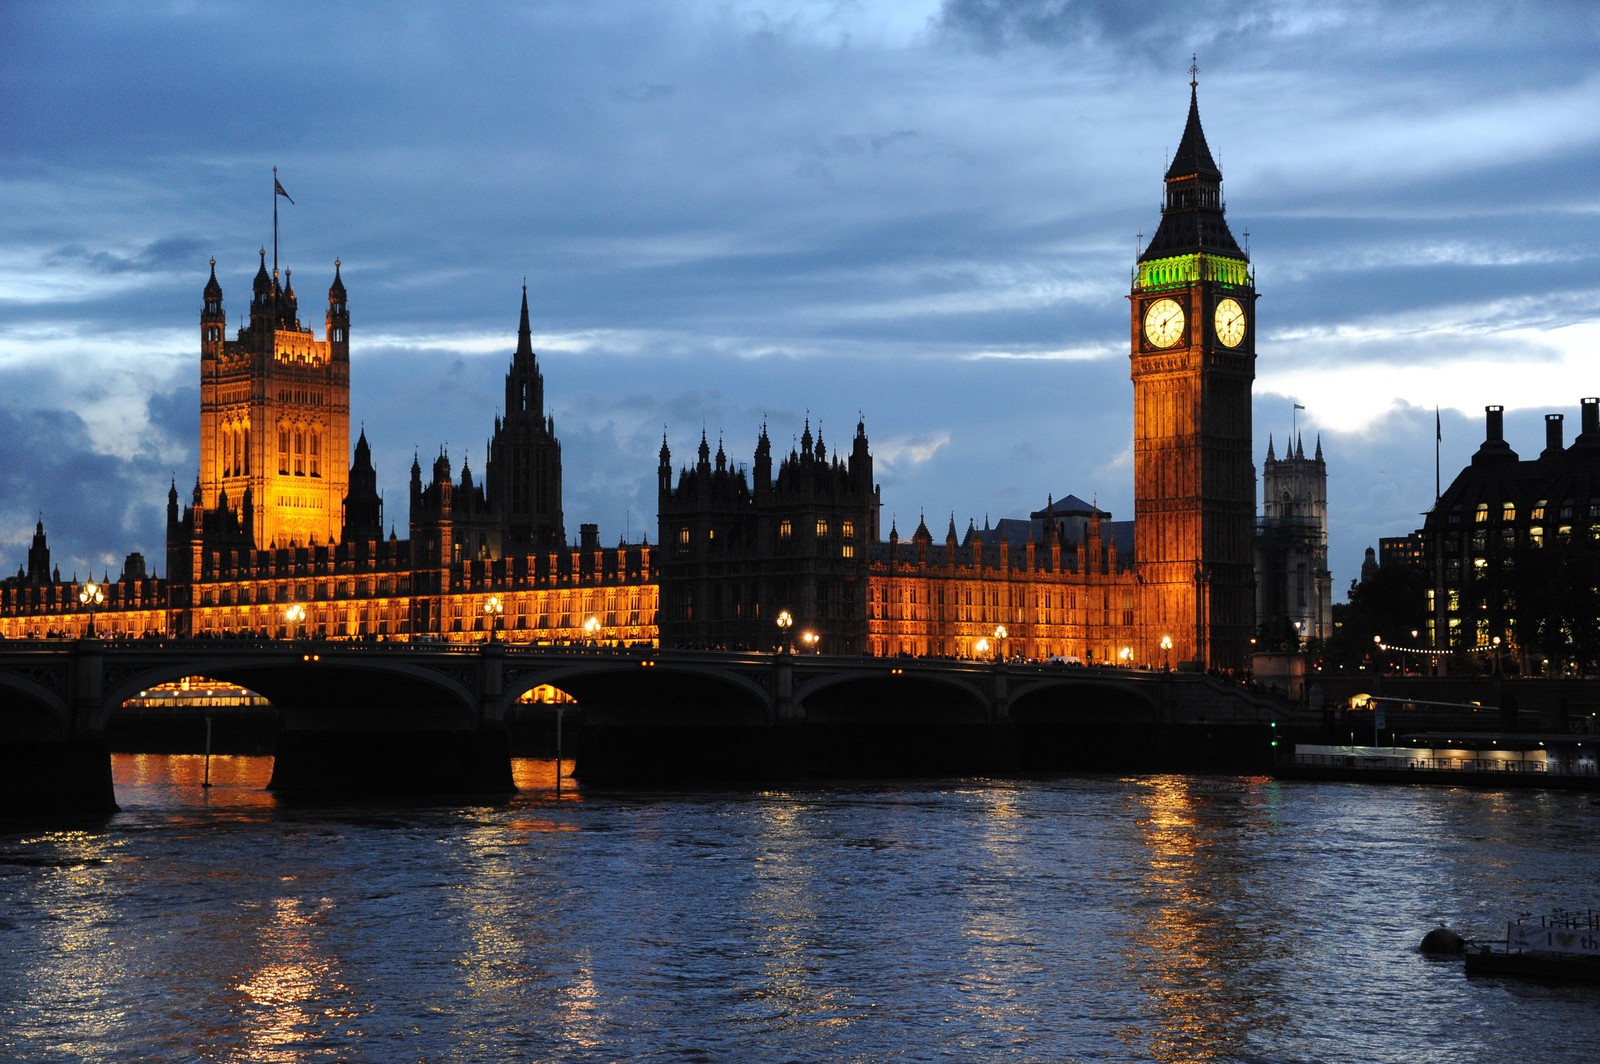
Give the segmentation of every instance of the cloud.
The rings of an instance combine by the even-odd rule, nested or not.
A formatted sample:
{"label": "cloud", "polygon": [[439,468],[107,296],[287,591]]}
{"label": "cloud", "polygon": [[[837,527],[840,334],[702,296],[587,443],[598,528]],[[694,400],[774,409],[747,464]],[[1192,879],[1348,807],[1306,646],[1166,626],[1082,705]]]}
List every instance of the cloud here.
{"label": "cloud", "polygon": [[[763,420],[784,452],[810,415],[839,446],[864,415],[891,514],[1019,515],[1068,490],[1131,516],[1128,278],[1137,239],[1157,224],[1163,167],[1183,127],[1190,55],[1199,51],[1201,106],[1237,235],[1248,229],[1261,292],[1256,461],[1285,395],[1299,395],[1335,469],[1334,570],[1353,574],[1370,529],[1410,523],[1429,500],[1432,454],[1381,445],[1437,403],[1464,425],[1489,401],[1517,409],[1570,408],[1600,321],[1600,217],[1593,200],[1597,31],[1592,4],[1225,3],[1090,2],[796,3],[785,0],[577,3],[489,8],[469,20],[401,0],[356,31],[351,11],[285,0],[257,13],[222,5],[8,10],[0,136],[0,386],[17,462],[77,464],[106,506],[47,527],[63,558],[158,546],[166,483],[193,484],[199,297],[214,255],[232,330],[243,322],[259,247],[272,248],[272,166],[297,200],[280,206],[280,258],[295,271],[305,324],[321,330],[321,293],[339,257],[352,311],[352,420],[366,425],[392,522],[404,534],[408,469],[443,445],[481,470],[526,279],[540,359],[566,465],[568,526],[595,519],[607,541],[654,520],[654,472],[663,429],[680,463],[706,431],[747,463]],[[24,543],[48,494],[27,477],[5,483],[3,541]],[[313,26],[340,39],[336,55],[305,42]],[[53,454],[24,434],[57,433]],[[238,72],[272,69],[270,89]]]}

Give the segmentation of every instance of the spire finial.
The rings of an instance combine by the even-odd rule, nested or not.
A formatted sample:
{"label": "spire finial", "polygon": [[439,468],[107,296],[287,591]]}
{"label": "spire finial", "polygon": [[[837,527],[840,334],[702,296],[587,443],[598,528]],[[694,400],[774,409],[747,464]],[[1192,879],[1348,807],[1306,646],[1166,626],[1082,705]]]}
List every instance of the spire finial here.
{"label": "spire finial", "polygon": [[1197,64],[1197,53],[1192,54],[1191,66],[1189,69],[1191,76],[1191,90],[1197,89],[1197,76],[1200,70]]}

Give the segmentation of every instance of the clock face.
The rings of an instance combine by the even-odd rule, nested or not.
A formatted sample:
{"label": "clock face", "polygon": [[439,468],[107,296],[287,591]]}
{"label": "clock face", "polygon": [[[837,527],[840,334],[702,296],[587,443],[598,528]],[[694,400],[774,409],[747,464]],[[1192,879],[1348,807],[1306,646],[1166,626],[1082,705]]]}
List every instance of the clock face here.
{"label": "clock face", "polygon": [[1218,340],[1227,347],[1235,347],[1242,341],[1246,330],[1246,316],[1242,307],[1234,298],[1225,298],[1217,304],[1214,317],[1214,326]]}
{"label": "clock face", "polygon": [[1182,306],[1171,298],[1162,298],[1151,304],[1145,312],[1144,323],[1145,335],[1152,345],[1162,348],[1174,346],[1183,336],[1185,318]]}

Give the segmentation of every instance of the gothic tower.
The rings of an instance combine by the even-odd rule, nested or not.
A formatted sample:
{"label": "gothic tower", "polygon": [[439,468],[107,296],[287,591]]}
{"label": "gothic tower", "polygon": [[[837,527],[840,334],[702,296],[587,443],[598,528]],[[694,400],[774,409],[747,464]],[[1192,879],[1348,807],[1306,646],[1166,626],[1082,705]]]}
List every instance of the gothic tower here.
{"label": "gothic tower", "polygon": [[226,318],[213,258],[201,318],[201,419],[199,505],[202,515],[226,507],[241,519],[249,514],[249,532],[257,548],[339,542],[348,484],[349,324],[346,293],[336,260],[323,339],[319,339],[298,320],[297,298],[288,271],[280,278],[266,269],[264,248],[254,283],[249,322],[232,342],[226,339]]}
{"label": "gothic tower", "polygon": [[505,407],[503,416],[496,419],[493,437],[489,442],[484,484],[489,504],[499,522],[502,550],[509,555],[551,549],[565,544],[562,498],[560,445],[554,433],[553,419],[544,413],[542,376],[532,347],[527,292],[524,285],[517,345],[505,383]]}
{"label": "gothic tower", "polygon": [[[1196,84],[1192,76],[1190,108],[1180,144],[1165,177],[1166,196],[1157,232],[1139,257],[1131,291],[1131,375],[1134,386],[1135,538],[1144,660],[1192,661],[1203,667],[1244,667],[1254,626],[1253,545],[1255,482],[1251,449],[1256,293],[1251,265],[1225,224],[1220,172],[1207,146],[1198,112]],[[1170,655],[1163,652],[1162,639],[1171,638]]]}
{"label": "gothic tower", "polygon": [[1257,591],[1258,647],[1270,648],[1332,637],[1332,587],[1327,562],[1327,471],[1319,436],[1312,458],[1306,456],[1302,440],[1296,434],[1281,459],[1276,456],[1271,438],[1262,470],[1262,515],[1257,530]]}

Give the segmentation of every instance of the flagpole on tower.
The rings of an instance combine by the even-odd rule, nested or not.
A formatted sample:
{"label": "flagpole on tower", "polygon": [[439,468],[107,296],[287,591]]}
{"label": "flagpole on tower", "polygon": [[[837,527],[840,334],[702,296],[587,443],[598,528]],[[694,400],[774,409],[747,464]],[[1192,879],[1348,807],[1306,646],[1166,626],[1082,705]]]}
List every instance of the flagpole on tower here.
{"label": "flagpole on tower", "polygon": [[1438,447],[1445,437],[1445,427],[1438,423],[1438,406],[1434,407],[1434,506],[1438,506]]}
{"label": "flagpole on tower", "polygon": [[274,261],[273,276],[276,283],[278,272],[278,217],[277,198],[281,196],[293,204],[293,200],[278,180],[278,168],[273,166],[274,182],[273,205],[274,245]]}

